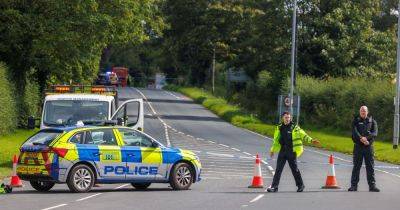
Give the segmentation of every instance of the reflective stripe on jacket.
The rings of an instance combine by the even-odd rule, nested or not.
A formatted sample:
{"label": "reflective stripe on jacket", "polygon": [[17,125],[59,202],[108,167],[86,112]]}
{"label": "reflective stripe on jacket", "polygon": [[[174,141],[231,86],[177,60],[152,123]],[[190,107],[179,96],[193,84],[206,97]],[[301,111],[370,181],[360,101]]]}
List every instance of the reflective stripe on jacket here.
{"label": "reflective stripe on jacket", "polygon": [[[299,157],[303,152],[303,141],[308,142],[306,143],[311,143],[312,139],[311,137],[306,134],[306,132],[297,125],[294,125],[292,128],[293,151],[296,153],[296,157]],[[274,136],[273,144],[270,150],[272,152],[277,153],[279,152],[281,148],[280,141],[279,141],[281,136],[280,132],[280,128],[283,124],[279,124],[275,129]]]}

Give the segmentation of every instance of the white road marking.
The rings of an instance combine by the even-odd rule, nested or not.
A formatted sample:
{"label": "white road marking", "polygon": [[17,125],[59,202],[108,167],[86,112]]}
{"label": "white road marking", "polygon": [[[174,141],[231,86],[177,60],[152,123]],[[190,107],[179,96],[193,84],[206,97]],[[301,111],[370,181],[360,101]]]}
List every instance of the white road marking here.
{"label": "white road marking", "polygon": [[230,154],[215,153],[207,152],[207,154],[217,156],[229,157],[233,158],[235,156]]}
{"label": "white road marking", "polygon": [[230,146],[223,144],[219,144],[221,146],[229,148],[228,147]]}
{"label": "white road marking", "polygon": [[240,150],[236,148],[231,147],[233,148],[230,149],[240,152]]}
{"label": "white road marking", "polygon": [[57,208],[68,205],[66,204],[59,204],[61,205],[54,206],[47,208],[41,210],[49,210]]}
{"label": "white road marking", "polygon": [[247,152],[243,152],[243,154],[250,155],[251,157],[251,154]]}
{"label": "white road marking", "polygon": [[103,194],[101,193],[96,193],[98,194],[91,195],[80,199],[76,200],[77,202],[82,201],[93,197]]}
{"label": "white road marking", "polygon": [[250,201],[250,203],[256,202],[257,201],[263,197],[264,197],[264,194],[261,194],[259,195]]}
{"label": "white road marking", "polygon": [[182,99],[182,98],[176,95],[171,92],[167,91],[163,91],[166,93],[176,98],[177,99]]}
{"label": "white road marking", "polygon": [[210,140],[208,142],[215,144],[213,143],[216,143]]}
{"label": "white road marking", "polygon": [[249,132],[264,138],[271,140],[271,138],[263,135],[250,130],[249,129],[241,128],[242,129]]}
{"label": "white road marking", "polygon": [[[195,150],[191,150],[192,152],[197,153],[201,153],[202,151]],[[174,143],[174,145],[175,145],[175,144]]]}
{"label": "white road marking", "polygon": [[[168,133],[168,127],[166,126],[168,126],[158,115],[157,117],[163,125],[165,130],[165,136],[168,148],[169,147],[171,146],[171,145]],[[139,89],[135,88],[134,88],[143,98],[147,103],[152,111],[155,115],[157,114],[155,110],[151,104],[148,100],[147,98]]]}
{"label": "white road marking", "polygon": [[125,187],[129,185],[130,184],[126,184],[119,186],[113,189],[120,189]]}

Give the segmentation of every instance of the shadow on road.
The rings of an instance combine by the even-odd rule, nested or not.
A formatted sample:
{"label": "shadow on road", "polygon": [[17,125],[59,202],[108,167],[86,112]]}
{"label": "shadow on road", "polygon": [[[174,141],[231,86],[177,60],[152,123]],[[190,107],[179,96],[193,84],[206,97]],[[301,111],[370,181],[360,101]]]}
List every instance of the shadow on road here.
{"label": "shadow on road", "polygon": [[[92,190],[89,192],[87,193],[96,193],[115,192],[142,192],[140,193],[147,192],[155,192],[160,191],[158,192],[167,191],[176,191],[170,188],[149,188],[145,190],[140,190],[132,188],[124,188],[122,189],[96,189]],[[41,192],[34,190],[28,190],[14,191],[10,194],[7,195],[18,194],[33,194],[31,195],[38,194],[65,194],[74,193],[66,189],[54,189],[56,190],[51,190],[47,192]]]}

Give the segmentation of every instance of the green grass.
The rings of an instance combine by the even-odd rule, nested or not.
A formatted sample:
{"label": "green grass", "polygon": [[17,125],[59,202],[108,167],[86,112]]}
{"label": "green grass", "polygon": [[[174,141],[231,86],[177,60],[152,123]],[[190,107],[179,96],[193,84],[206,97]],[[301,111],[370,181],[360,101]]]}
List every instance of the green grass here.
{"label": "green grass", "polygon": [[29,137],[34,134],[37,130],[27,130],[19,129],[14,132],[9,134],[0,136],[0,179],[5,177],[10,176],[12,167],[12,158],[14,154],[18,155],[19,151],[19,148],[24,141]]}
{"label": "green grass", "polygon": [[[271,137],[273,136],[275,125],[267,124],[256,118],[239,107],[234,105],[228,104],[226,100],[216,97],[202,89],[190,87],[167,86],[166,89],[179,92],[191,98],[196,102],[201,104],[206,108],[210,110],[228,122],[229,122],[236,126],[240,127]],[[348,154],[351,154],[353,149],[353,143],[349,135],[337,131],[320,128],[314,128],[311,126],[306,126],[306,128],[313,128],[311,129],[306,129],[307,133],[312,137],[319,140],[321,143],[320,147],[326,150],[340,152]],[[375,156],[377,160],[398,164],[400,164],[400,150],[393,150],[391,144],[385,142],[377,141],[374,143],[375,151]]]}

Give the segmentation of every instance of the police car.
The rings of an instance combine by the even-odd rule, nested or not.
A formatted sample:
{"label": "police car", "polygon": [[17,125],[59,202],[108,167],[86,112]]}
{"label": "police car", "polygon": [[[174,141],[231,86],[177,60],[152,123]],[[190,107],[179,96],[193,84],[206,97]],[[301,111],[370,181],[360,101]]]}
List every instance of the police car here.
{"label": "police car", "polygon": [[191,151],[174,148],[166,147],[148,135],[135,129],[119,126],[96,126],[90,127],[84,126],[72,127],[50,128],[41,130],[28,139],[21,147],[17,169],[17,173],[20,178],[30,182],[33,188],[39,191],[48,191],[57,183],[66,183],[72,192],[89,192],[95,183],[131,183],[136,189],[146,189],[152,183],[169,183],[174,190],[188,190],[191,184],[200,180],[201,164],[198,157]]}

